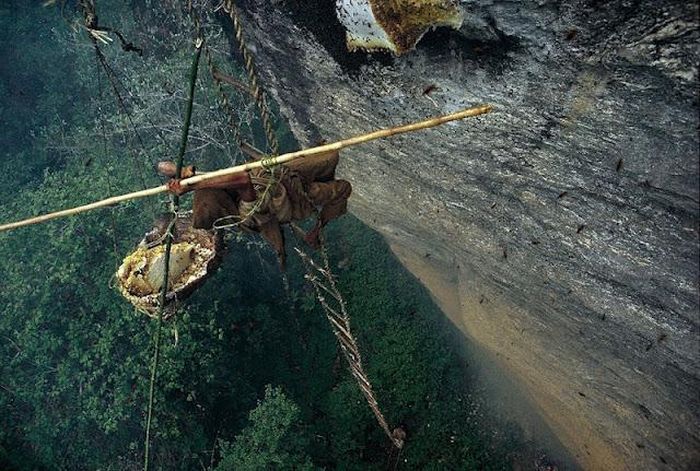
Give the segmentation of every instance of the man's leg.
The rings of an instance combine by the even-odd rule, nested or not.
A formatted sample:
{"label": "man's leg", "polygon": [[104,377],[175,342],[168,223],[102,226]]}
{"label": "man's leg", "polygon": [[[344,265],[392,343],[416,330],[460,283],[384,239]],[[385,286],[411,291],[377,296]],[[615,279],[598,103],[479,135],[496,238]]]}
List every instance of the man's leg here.
{"label": "man's leg", "polygon": [[193,227],[203,229],[211,229],[216,220],[225,217],[238,215],[238,208],[232,196],[226,190],[216,189],[201,189],[194,192],[193,211]]}
{"label": "man's leg", "polygon": [[335,177],[335,170],[339,160],[339,153],[335,151],[300,158],[284,164],[284,166],[297,174],[308,184],[312,182],[327,182],[332,181]]}
{"label": "man's leg", "polygon": [[280,225],[276,218],[273,215],[269,220],[262,224],[258,225],[257,229],[262,237],[270,244],[278,257],[281,270],[284,271],[286,267],[286,256],[284,234]]}
{"label": "man's leg", "polygon": [[352,190],[350,183],[344,180],[336,180],[328,182],[315,182],[310,185],[307,193],[312,203],[316,206],[321,206],[321,210],[316,224],[312,230],[308,232],[305,238],[306,242],[313,247],[318,247],[319,243],[318,237],[321,229],[330,221],[341,216],[347,212],[347,201],[351,194]]}

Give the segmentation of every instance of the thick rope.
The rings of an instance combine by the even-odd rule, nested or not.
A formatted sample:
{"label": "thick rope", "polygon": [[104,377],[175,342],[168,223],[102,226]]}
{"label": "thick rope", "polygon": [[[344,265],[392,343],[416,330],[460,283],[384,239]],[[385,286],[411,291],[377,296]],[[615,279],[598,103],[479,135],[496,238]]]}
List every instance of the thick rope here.
{"label": "thick rope", "polygon": [[[150,435],[155,389],[160,352],[160,345],[163,316],[166,304],[169,280],[169,267],[171,251],[174,237],[173,233],[179,209],[179,195],[172,195],[172,206],[173,216],[166,233],[163,285],[161,292],[155,338],[154,353],[149,388],[148,407],[144,451],[144,471],[148,471],[150,462]],[[201,51],[202,41],[198,39],[196,45],[196,50],[190,71],[189,82],[189,92],[179,152],[177,156],[176,169],[176,177],[180,177],[188,139],[198,67]]]}
{"label": "thick rope", "polygon": [[238,44],[239,50],[243,57],[245,68],[248,76],[251,92],[259,109],[270,152],[273,156],[279,154],[279,145],[272,124],[266,97],[258,82],[254,62],[253,56],[246,44],[245,39],[243,34],[242,23],[234,0],[225,0],[223,5],[224,9],[229,15],[233,23],[236,39]]}
{"label": "thick rope", "polygon": [[[362,364],[359,348],[350,328],[350,321],[345,301],[336,283],[330,267],[329,258],[322,238],[320,249],[324,265],[320,265],[310,256],[298,246],[294,249],[300,257],[306,269],[306,279],[314,288],[317,299],[322,308],[341,347],[341,350],[350,370],[375,417],[379,425],[396,448],[401,449],[404,443],[401,439],[393,436],[391,429],[379,406],[371,384]],[[302,232],[298,227],[293,226],[295,232]]]}
{"label": "thick rope", "polygon": [[[236,121],[236,116],[231,105],[230,100],[223,86],[222,74],[220,74],[213,59],[213,55],[209,46],[205,43],[203,47],[208,69],[211,77],[215,84],[220,98],[220,105],[226,115],[227,115],[234,142],[237,144],[238,153],[243,145],[243,139],[241,135],[240,130]],[[198,37],[204,38],[202,30],[201,21],[200,17],[195,8],[191,6],[190,13],[191,17],[195,26],[195,30]]]}
{"label": "thick rope", "polygon": [[[437,126],[453,121],[476,116],[490,112],[493,108],[489,104],[471,108],[447,115],[392,128],[388,128],[323,145],[284,154],[273,158],[271,162],[277,165],[297,159],[344,149],[344,148],[395,135],[412,132]],[[42,215],[15,222],[0,225],[0,231],[10,230],[88,211],[121,203],[127,201],[156,195],[170,191],[167,185],[162,185],[157,187],[108,198],[81,206]],[[215,171],[181,180],[180,185],[183,190],[198,183],[220,177],[236,174],[263,166],[259,160]]]}

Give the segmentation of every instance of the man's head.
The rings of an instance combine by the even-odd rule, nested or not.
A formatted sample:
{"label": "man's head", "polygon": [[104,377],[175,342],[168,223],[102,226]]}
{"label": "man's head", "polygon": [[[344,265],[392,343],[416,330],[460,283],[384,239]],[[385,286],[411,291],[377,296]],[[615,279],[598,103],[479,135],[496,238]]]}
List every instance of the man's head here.
{"label": "man's head", "polygon": [[[175,178],[176,176],[177,165],[171,161],[162,161],[157,164],[156,169],[157,173],[162,176],[170,178]],[[190,166],[182,166],[180,177],[181,179],[188,178],[195,176],[196,172],[196,167],[190,165]]]}

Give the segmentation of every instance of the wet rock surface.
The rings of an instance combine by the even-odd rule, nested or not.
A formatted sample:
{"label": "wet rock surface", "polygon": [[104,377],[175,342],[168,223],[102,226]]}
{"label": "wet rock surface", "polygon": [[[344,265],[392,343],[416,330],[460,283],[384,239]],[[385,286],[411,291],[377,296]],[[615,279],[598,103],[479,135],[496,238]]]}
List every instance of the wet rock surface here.
{"label": "wet rock surface", "polygon": [[[331,0],[269,2],[249,0],[242,5],[262,80],[304,146],[487,103],[496,108],[490,115],[343,151],[339,174],[353,183],[352,212],[397,244],[453,273],[461,292],[464,332],[492,353],[509,357],[511,371],[534,395],[545,416],[583,467],[615,469],[691,469],[700,463],[698,263],[699,200],[697,71],[698,11],[692,2],[615,1],[611,2],[462,2],[466,20],[460,31],[438,30],[426,35],[414,51],[397,58],[384,54],[347,53]],[[469,306],[490,304],[499,308],[490,316]]]}

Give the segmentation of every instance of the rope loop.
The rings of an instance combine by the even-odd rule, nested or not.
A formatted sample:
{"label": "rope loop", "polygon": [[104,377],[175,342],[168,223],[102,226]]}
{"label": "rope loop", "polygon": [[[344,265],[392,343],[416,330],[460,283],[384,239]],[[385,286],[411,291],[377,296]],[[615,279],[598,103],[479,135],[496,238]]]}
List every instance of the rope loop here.
{"label": "rope loop", "polygon": [[275,160],[276,156],[272,155],[268,155],[268,156],[263,157],[260,161],[262,168],[267,171],[272,171],[278,165],[279,165]]}

